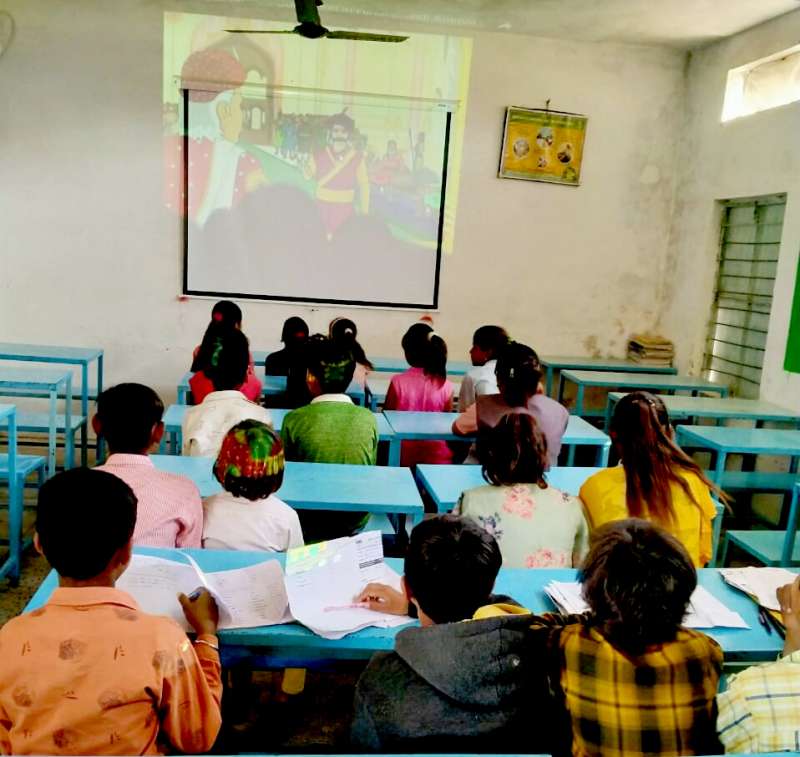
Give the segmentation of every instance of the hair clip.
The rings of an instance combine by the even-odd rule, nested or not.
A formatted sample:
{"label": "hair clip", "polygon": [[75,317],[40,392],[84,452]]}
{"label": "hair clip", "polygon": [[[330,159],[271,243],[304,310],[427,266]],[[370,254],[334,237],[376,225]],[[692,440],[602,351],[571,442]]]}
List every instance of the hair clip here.
{"label": "hair clip", "polygon": [[515,368],[513,367],[512,366],[509,370],[509,378],[512,378],[512,380],[515,376]]}
{"label": "hair clip", "polygon": [[431,341],[433,337],[439,337],[439,336],[435,331],[431,330],[427,335],[427,341]]}
{"label": "hair clip", "polygon": [[221,313],[217,312],[212,314],[212,320],[217,321],[215,322],[220,322],[223,320],[223,316]]}

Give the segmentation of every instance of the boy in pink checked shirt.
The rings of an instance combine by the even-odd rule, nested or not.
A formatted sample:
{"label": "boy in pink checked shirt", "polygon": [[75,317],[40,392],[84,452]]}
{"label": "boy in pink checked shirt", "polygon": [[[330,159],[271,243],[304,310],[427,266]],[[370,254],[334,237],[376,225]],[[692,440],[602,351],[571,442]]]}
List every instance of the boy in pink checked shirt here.
{"label": "boy in pink checked shirt", "polygon": [[148,450],[160,442],[164,432],[163,416],[164,406],[156,392],[141,384],[125,383],[109,388],[98,397],[96,414],[91,422],[95,432],[105,437],[111,453],[107,461],[97,468],[117,476],[130,486],[138,500],[138,514],[132,542],[138,546],[200,548],[203,528],[203,509],[199,491],[193,482],[186,477],[157,470],[148,456]]}

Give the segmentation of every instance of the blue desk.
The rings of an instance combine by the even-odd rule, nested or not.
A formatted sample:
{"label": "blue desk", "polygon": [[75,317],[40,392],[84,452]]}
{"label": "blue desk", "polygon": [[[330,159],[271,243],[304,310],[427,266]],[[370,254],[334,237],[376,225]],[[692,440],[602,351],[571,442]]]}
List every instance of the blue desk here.
{"label": "blue desk", "polygon": [[[280,658],[280,666],[293,664],[299,666],[319,660],[368,659],[374,652],[392,650],[395,636],[400,629],[365,629],[336,641],[323,639],[297,624],[287,624],[246,629],[224,630],[219,633],[224,663],[228,663],[239,658],[266,651]],[[774,660],[782,646],[782,640],[775,634],[767,634],[759,622],[756,605],[743,594],[727,586],[716,569],[700,569],[698,573],[699,583],[730,608],[739,613],[749,625],[750,629],[710,629],[708,633],[721,645],[727,662],[758,662]],[[552,580],[569,581],[576,579],[577,571],[570,569],[501,569],[495,588],[496,592],[509,595],[536,613],[551,612],[555,609],[542,588]],[[202,568],[209,571],[240,568],[270,559],[283,560],[283,556],[269,553],[187,550]],[[57,584],[57,577],[51,571],[26,607],[25,612],[36,609],[45,603]],[[170,558],[176,550],[137,548],[137,552]],[[398,572],[402,572],[402,561],[388,558],[387,563]]]}
{"label": "blue desk", "polygon": [[0,578],[10,575],[13,581],[19,578],[19,574],[22,545],[23,492],[24,482],[18,482],[17,469],[17,446],[16,409],[14,405],[6,404],[0,404],[0,419],[7,427],[7,444],[8,450],[0,475],[4,474],[8,475],[8,501],[9,521],[8,526],[9,556],[0,566]]}
{"label": "blue desk", "polygon": [[[482,475],[481,465],[437,465],[423,464],[416,467],[416,475],[419,482],[428,493],[440,512],[448,512],[453,509],[464,491],[487,484]],[[547,481],[556,488],[573,495],[577,496],[585,480],[603,468],[595,467],[558,467],[550,470],[546,475]]]}
{"label": "blue desk", "polygon": [[[800,430],[727,427],[713,426],[691,426],[679,425],[676,430],[678,444],[684,447],[707,449],[715,453],[716,460],[712,480],[718,486],[722,487],[725,482],[725,468],[727,455],[735,453],[755,455],[762,454],[791,457],[791,475],[795,476],[800,455]],[[757,477],[777,476],[782,474],[773,474],[759,473]]]}
{"label": "blue desk", "polygon": [[[49,399],[48,428],[48,477],[56,473],[56,453],[59,418],[57,411],[58,392],[63,390],[65,399],[65,412],[62,420],[68,436],[71,432],[72,424],[72,373],[46,370],[31,370],[0,367],[0,393],[13,395],[30,396],[30,392],[44,392]],[[71,468],[74,463],[71,444],[65,444],[65,468]]]}
{"label": "blue desk", "polygon": [[[664,404],[672,420],[706,418],[721,421],[735,419],[748,420],[760,425],[766,422],[790,423],[797,425],[800,421],[800,413],[765,401],[753,399],[675,395],[657,395]],[[626,394],[622,392],[609,392],[606,413],[606,428],[609,427],[615,404]]]}
{"label": "blue desk", "polygon": [[[383,411],[398,440],[425,440],[464,441],[470,438],[454,434],[452,430],[453,424],[459,413],[445,413],[394,411]],[[569,448],[568,457],[570,464],[574,459],[574,446],[597,446],[597,466],[607,466],[610,448],[610,438],[604,433],[577,416],[570,416],[562,442],[563,446]]]}
{"label": "blue desk", "polygon": [[724,397],[728,395],[728,387],[704,379],[687,376],[669,375],[653,373],[637,373],[602,371],[583,371],[563,370],[559,378],[558,400],[563,403],[565,384],[569,382],[575,383],[577,390],[574,412],[578,416],[601,415],[605,413],[587,413],[584,406],[585,389],[591,387],[600,387],[612,389],[624,388],[629,391],[642,390],[665,392],[688,391],[695,395],[699,392],[712,392]]}
{"label": "blue desk", "polygon": [[[299,462],[287,462],[283,484],[276,496],[296,509],[325,510],[339,510],[345,512],[366,512],[383,516],[397,515],[410,516],[413,524],[422,519],[424,511],[420,495],[410,469],[398,467],[330,464]],[[158,469],[183,475],[194,481],[204,498],[223,490],[212,473],[213,460],[209,458],[165,455],[154,455],[150,457]]]}
{"label": "blue desk", "polygon": [[[163,417],[163,421],[165,425],[165,436],[162,440],[159,450],[162,454],[166,451],[167,443],[166,437],[169,436],[169,446],[172,454],[179,454],[182,447],[182,427],[184,418],[190,406],[179,404],[168,406]],[[389,455],[388,464],[398,466],[400,462],[400,443],[385,417],[380,413],[374,413],[377,424],[379,441],[389,443]],[[270,408],[269,412],[271,416],[274,430],[280,432],[284,418],[292,410]]]}
{"label": "blue desk", "polygon": [[572,356],[540,356],[540,362],[545,369],[546,381],[546,395],[552,396],[555,372],[565,370],[613,371],[618,372],[660,374],[674,375],[678,371],[673,367],[657,367],[641,364],[628,359],[612,358],[603,358]]}
{"label": "blue desk", "polygon": [[[0,344],[0,359],[18,361],[71,365],[81,366],[81,415],[84,420],[81,424],[81,463],[84,467],[87,463],[88,425],[89,410],[88,403],[91,398],[95,399],[102,392],[104,351],[98,348],[20,344],[4,342]],[[93,361],[97,361],[96,374],[96,386],[91,390],[89,386],[89,366]],[[102,441],[99,437],[96,441],[96,455],[98,464],[102,459]],[[64,433],[70,434],[69,423]]]}
{"label": "blue desk", "polygon": [[[409,366],[405,358],[377,357],[370,360],[373,366],[374,372],[395,373],[401,373],[408,369]],[[463,376],[473,367],[471,363],[463,361],[448,361],[447,366],[447,373],[451,376]]]}

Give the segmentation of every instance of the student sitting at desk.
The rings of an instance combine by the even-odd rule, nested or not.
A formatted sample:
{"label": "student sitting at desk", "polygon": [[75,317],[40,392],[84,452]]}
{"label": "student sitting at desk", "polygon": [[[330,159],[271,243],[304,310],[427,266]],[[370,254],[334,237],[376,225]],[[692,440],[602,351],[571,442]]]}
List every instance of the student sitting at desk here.
{"label": "student sitting at desk", "polygon": [[675,536],[686,548],[696,567],[703,567],[711,558],[713,522],[716,511],[710,495],[712,488],[723,500],[726,496],[714,487],[694,460],[687,455],[675,444],[667,410],[659,398],[646,392],[634,392],[626,395],[617,403],[610,427],[610,436],[621,459],[621,465],[599,471],[586,480],[580,491],[580,496],[585,505],[590,528],[596,528],[605,523],[630,517],[644,518],[656,522]]}
{"label": "student sitting at desk", "polygon": [[513,341],[503,348],[498,357],[496,371],[499,394],[477,396],[475,403],[459,415],[453,424],[453,433],[462,436],[478,435],[476,449],[466,461],[473,463],[481,460],[482,435],[497,424],[500,418],[514,408],[524,409],[535,418],[547,441],[549,466],[556,466],[569,416],[568,411],[556,401],[544,395],[541,385],[542,374],[540,361],[535,351],[527,346]]}
{"label": "student sitting at desk", "polygon": [[547,484],[543,476],[548,465],[546,440],[533,417],[522,410],[506,414],[485,436],[483,476],[491,484],[464,491],[455,511],[476,521],[495,537],[501,549],[504,567],[515,568],[580,567],[588,545],[588,530],[580,500]]}
{"label": "student sitting at desk", "polygon": [[[419,322],[412,325],[402,338],[402,346],[407,361],[411,367],[402,373],[392,377],[385,399],[384,410],[437,412],[449,412],[452,408],[453,385],[447,378],[447,346],[442,337],[435,333],[432,327],[426,323]],[[446,464],[452,461],[452,452],[445,441],[422,441],[408,440],[401,443],[401,466],[411,466],[421,463]]]}
{"label": "student sitting at desk", "polygon": [[246,337],[239,330],[230,330],[216,337],[211,362],[206,372],[213,384],[214,391],[206,396],[201,404],[190,408],[185,414],[182,426],[183,444],[183,455],[216,457],[226,434],[237,423],[246,419],[253,419],[268,424],[272,423],[269,411],[249,400],[237,389],[245,379],[249,358],[249,347]]}
{"label": "student sitting at desk", "polygon": [[474,333],[470,356],[473,368],[469,370],[463,378],[459,392],[459,412],[464,412],[475,403],[477,397],[486,394],[497,394],[499,390],[495,372],[498,355],[510,341],[506,330],[500,326],[486,325],[477,329]]}
{"label": "student sitting at desk", "polygon": [[207,549],[219,549],[282,552],[303,545],[303,537],[297,512],[273,495],[283,483],[284,469],[284,452],[280,437],[267,425],[253,420],[245,420],[233,427],[226,435],[214,466],[214,475],[226,491],[207,498],[204,502],[205,516],[203,530],[203,547]]}
{"label": "student sitting at desk", "polygon": [[[200,404],[207,395],[213,391],[213,385],[206,371],[212,360],[217,336],[230,329],[241,330],[242,320],[242,310],[232,301],[219,301],[212,310],[212,316],[201,343],[194,351],[192,364],[190,369],[194,374],[189,381],[193,404]],[[262,383],[255,374],[253,357],[248,353],[249,362],[245,381],[238,388],[250,401],[259,401],[262,391]]]}
{"label": "student sitting at desk", "polygon": [[681,626],[698,577],[683,545],[662,529],[643,520],[631,519],[608,525],[596,534],[582,570],[583,596],[590,608],[590,614],[564,618],[542,617],[543,626],[556,621],[548,641],[552,663],[551,686],[561,721],[552,722],[556,740],[574,755],[602,755],[606,757],[636,757],[664,755],[720,754],[717,738],[715,698],[722,666],[722,651],[716,642],[701,632]]}
{"label": "student sitting at desk", "polygon": [[172,619],[143,613],[130,595],[114,586],[130,562],[137,505],[134,493],[122,480],[106,472],[81,468],[58,474],[43,485],[39,493],[35,545],[57,572],[59,585],[44,606],[9,621],[0,630],[3,663],[0,667],[0,751],[5,754],[162,755],[165,747],[191,754],[207,752],[213,745],[221,725],[220,701],[222,693],[217,636],[217,607],[206,589],[176,598],[197,635],[193,643]]}
{"label": "student sitting at desk", "polygon": [[339,343],[342,349],[349,350],[353,355],[356,365],[353,379],[361,388],[365,387],[368,374],[373,370],[373,366],[367,357],[363,348],[357,340],[357,328],[355,323],[350,319],[339,317],[331,321],[329,327],[329,339]]}
{"label": "student sitting at desk", "polygon": [[[410,606],[417,611],[421,627],[399,631],[393,652],[375,654],[357,684],[351,735],[355,748],[367,751],[403,753],[471,752],[516,753],[540,751],[546,732],[545,719],[537,717],[547,699],[544,681],[526,651],[532,616],[512,604],[493,606],[491,594],[502,560],[496,540],[471,520],[447,514],[421,522],[413,529],[405,559],[403,583],[406,596],[380,585],[367,585],[359,601],[371,601],[380,611],[407,614]],[[376,600],[390,598],[390,604]]]}
{"label": "student sitting at desk", "polygon": [[190,479],[183,476],[158,470],[149,458],[148,451],[160,442],[164,432],[162,418],[164,407],[160,397],[150,388],[141,384],[125,383],[110,388],[101,393],[97,400],[97,411],[91,422],[96,434],[105,438],[109,446],[110,456],[98,469],[116,475],[131,487],[138,500],[137,520],[133,536],[133,544],[154,547],[200,548],[203,525],[203,509],[198,488]]}
{"label": "student sitting at desk", "polygon": [[265,363],[265,376],[287,376],[286,392],[282,395],[266,395],[265,400],[269,400],[271,407],[294,408],[308,404],[311,398],[306,382],[307,364],[307,346],[309,335],[309,327],[302,318],[294,316],[287,319],[283,325],[281,338],[284,348],[267,356]]}
{"label": "student sitting at desk", "polygon": [[800,729],[800,632],[800,576],[793,583],[781,587],[777,594],[786,630],[783,654],[776,662],[749,667],[742,672],[728,678],[726,690],[717,696],[719,711],[717,723],[718,733],[726,752],[797,752]]}
{"label": "student sitting at desk", "polygon": [[[373,413],[365,408],[356,406],[345,393],[351,381],[355,367],[355,361],[351,353],[326,337],[318,335],[309,342],[309,388],[314,398],[309,405],[294,410],[286,415],[281,429],[286,459],[294,461],[372,465],[376,464],[378,441],[377,423]],[[299,515],[305,540],[309,543],[351,535],[362,530],[370,518],[368,513],[302,510]]]}

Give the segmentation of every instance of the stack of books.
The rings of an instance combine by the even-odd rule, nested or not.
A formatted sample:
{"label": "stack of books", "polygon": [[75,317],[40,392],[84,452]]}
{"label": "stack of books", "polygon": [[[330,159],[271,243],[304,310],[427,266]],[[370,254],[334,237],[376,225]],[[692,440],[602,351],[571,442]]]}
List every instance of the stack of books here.
{"label": "stack of books", "polygon": [[656,335],[642,334],[636,334],[631,337],[628,344],[628,358],[640,364],[661,367],[668,367],[672,366],[674,355],[674,347],[672,342]]}

